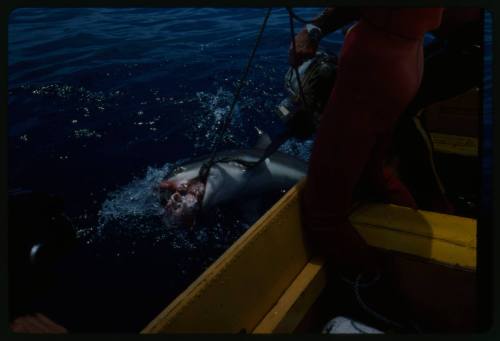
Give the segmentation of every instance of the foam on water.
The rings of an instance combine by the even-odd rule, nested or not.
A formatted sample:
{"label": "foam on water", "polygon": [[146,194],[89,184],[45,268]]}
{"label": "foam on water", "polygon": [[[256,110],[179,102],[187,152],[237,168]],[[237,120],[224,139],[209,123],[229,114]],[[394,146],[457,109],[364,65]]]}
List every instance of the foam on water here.
{"label": "foam on water", "polygon": [[103,202],[98,214],[98,226],[77,231],[79,238],[88,245],[100,243],[115,239],[120,240],[120,251],[115,253],[117,255],[135,252],[135,244],[137,240],[149,240],[154,245],[161,243],[167,247],[177,249],[191,250],[207,246],[207,244],[216,249],[224,250],[236,240],[250,225],[231,213],[218,208],[214,210],[206,220],[198,222],[192,230],[186,228],[174,226],[168,226],[162,218],[165,209],[160,205],[159,195],[155,188],[163,178],[183,160],[173,164],[169,162],[160,168],[149,167],[143,177],[136,178],[121,188],[108,194],[108,198]]}
{"label": "foam on water", "polygon": [[[98,227],[80,231],[79,235],[89,244],[118,236],[122,239],[130,239],[131,243],[138,238],[148,239],[155,243],[167,240],[171,248],[194,249],[210,241],[212,246],[225,249],[245,231],[250,227],[252,222],[244,221],[239,214],[219,208],[214,210],[208,220],[199,222],[193,230],[168,225],[161,219],[164,209],[160,204],[159,195],[155,188],[166,175],[185,159],[175,163],[168,163],[159,168],[148,167],[145,175],[134,179],[129,183],[115,191],[111,192],[103,203],[98,213]],[[280,147],[280,151],[306,161],[308,160],[312,146],[312,140],[301,141],[292,139]]]}
{"label": "foam on water", "polygon": [[286,154],[291,155],[301,160],[308,162],[310,157],[313,145],[313,138],[305,140],[304,141],[292,138],[287,141],[281,146],[280,145],[279,151]]}
{"label": "foam on water", "polygon": [[100,224],[104,224],[113,219],[119,219],[124,217],[158,215],[162,214],[163,210],[159,202],[158,192],[154,189],[172,168],[172,164],[167,164],[160,168],[156,168],[148,167],[146,174],[143,178],[135,179],[130,183],[118,190],[109,194],[109,198],[104,202],[99,213]]}
{"label": "foam on water", "polygon": [[[11,95],[16,94],[20,98],[28,95],[41,99],[57,101],[58,105],[64,107],[73,102],[74,110],[66,109],[69,114],[60,117],[55,123],[66,132],[67,139],[59,141],[64,145],[70,140],[77,141],[87,148],[90,141],[94,141],[93,149],[113,142],[107,142],[111,134],[115,134],[117,124],[126,125],[135,129],[148,129],[147,132],[136,131],[137,136],[129,138],[127,143],[132,146],[145,139],[156,140],[163,136],[168,136],[171,128],[170,119],[158,110],[168,110],[169,114],[180,108],[191,111],[185,118],[190,124],[185,136],[193,143],[192,156],[206,154],[210,149],[228,112],[234,95],[229,84],[233,81],[229,79],[215,84],[214,91],[199,91],[194,94],[167,97],[160,91],[153,88],[148,88],[139,104],[128,105],[130,90],[122,90],[92,91],[81,85],[58,83],[39,85],[26,85],[10,89]],[[114,237],[127,239],[142,238],[150,239],[156,242],[168,239],[173,248],[194,248],[210,239],[226,247],[251,225],[240,218],[223,210],[217,210],[209,222],[202,222],[193,235],[184,230],[165,225],[161,218],[163,211],[155,187],[181,160],[175,163],[168,163],[160,167],[148,167],[144,175],[135,178],[127,184],[108,194],[97,213],[97,223],[79,226],[78,236],[87,244]],[[256,122],[262,127],[268,125],[272,115],[263,115],[274,106],[269,103],[255,112],[260,105],[257,96],[248,94],[241,97],[233,113],[232,119],[222,143],[222,149],[249,148],[254,137],[248,128],[253,127]],[[294,156],[305,161],[309,158],[312,140],[302,141],[291,139],[281,146],[280,151]],[[15,132],[11,127],[10,134],[17,135],[25,144],[32,141],[30,127],[25,125]],[[250,89],[257,91],[257,85],[249,84]],[[53,120],[53,115],[46,118]]]}

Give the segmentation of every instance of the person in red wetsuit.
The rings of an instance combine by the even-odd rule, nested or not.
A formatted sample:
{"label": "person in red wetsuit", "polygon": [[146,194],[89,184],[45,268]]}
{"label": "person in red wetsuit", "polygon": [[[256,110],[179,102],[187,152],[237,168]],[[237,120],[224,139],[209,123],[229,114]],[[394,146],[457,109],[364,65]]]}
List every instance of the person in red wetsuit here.
{"label": "person in red wetsuit", "polygon": [[[324,110],[311,156],[306,186],[302,198],[302,212],[305,228],[319,252],[330,257],[336,267],[351,272],[375,272],[380,270],[380,255],[368,246],[348,220],[355,191],[361,189],[395,204],[417,207],[411,195],[384,163],[387,150],[390,144],[392,131],[398,118],[415,96],[421,82],[423,67],[423,39],[426,32],[436,29],[440,25],[443,8],[362,8],[358,9],[328,9],[315,21],[321,35],[331,32],[359,16],[359,20],[350,30],[345,38],[341,52],[334,89]],[[290,59],[291,65],[297,65],[317,48],[317,41],[310,39],[314,28],[309,27],[295,37],[298,54],[291,53]]]}

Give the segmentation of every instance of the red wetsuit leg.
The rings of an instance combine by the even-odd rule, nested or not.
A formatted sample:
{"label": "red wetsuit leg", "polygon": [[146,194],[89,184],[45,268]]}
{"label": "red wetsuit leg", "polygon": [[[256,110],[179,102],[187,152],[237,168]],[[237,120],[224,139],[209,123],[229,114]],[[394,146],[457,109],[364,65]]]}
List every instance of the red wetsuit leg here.
{"label": "red wetsuit leg", "polygon": [[[380,140],[389,134],[398,116],[406,107],[417,91],[422,76],[422,39],[405,39],[383,31],[362,19],[345,39],[341,54],[336,82],[331,96],[325,108],[311,156],[307,181],[302,200],[304,223],[322,253],[333,253],[340,256],[352,247],[357,247],[356,251],[350,253],[347,257],[357,257],[355,252],[364,246],[362,239],[348,222],[348,216],[351,208],[353,191],[363,173],[372,174],[373,177],[383,179],[383,148],[379,152],[376,147],[385,145]],[[381,160],[372,160],[375,154]],[[368,166],[381,169],[364,169]]]}
{"label": "red wetsuit leg", "polygon": [[375,147],[371,157],[365,168],[365,172],[362,176],[362,182],[359,186],[364,187],[375,196],[376,200],[381,200],[384,202],[409,207],[416,209],[417,205],[413,197],[410,192],[398,177],[394,168],[386,164],[385,162],[389,147],[392,142],[391,135],[385,134],[381,134]]}
{"label": "red wetsuit leg", "polygon": [[413,197],[407,188],[403,184],[397,176],[394,169],[390,167],[384,167],[383,171],[384,187],[384,192],[381,194],[387,199],[388,203],[396,204],[400,206],[404,206],[412,208],[417,209],[417,205]]}

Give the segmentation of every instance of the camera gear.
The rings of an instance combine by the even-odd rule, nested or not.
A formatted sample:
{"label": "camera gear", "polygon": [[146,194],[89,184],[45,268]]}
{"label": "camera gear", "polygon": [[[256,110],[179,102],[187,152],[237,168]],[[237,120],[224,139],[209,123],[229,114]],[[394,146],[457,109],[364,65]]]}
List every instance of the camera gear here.
{"label": "camera gear", "polygon": [[64,212],[64,206],[63,199],[57,196],[46,193],[29,191],[10,191],[9,196],[9,242],[11,255],[15,258],[19,257],[19,261],[25,262],[35,266],[39,265],[44,266],[51,263],[56,259],[63,255],[76,244],[76,235],[73,227],[69,219]]}
{"label": "camera gear", "polygon": [[[323,108],[328,99],[335,81],[337,65],[337,59],[336,55],[330,55],[322,51],[318,51],[315,56],[298,67],[299,81],[293,68],[291,66],[285,76],[285,88],[289,91],[290,95],[281,102],[278,108],[278,115],[287,125],[293,136],[300,139],[305,139],[311,136],[316,129],[319,123]],[[300,93],[300,86],[302,86],[304,97],[302,100]]]}
{"label": "camera gear", "polygon": [[53,278],[53,269],[55,265],[72,251],[77,245],[76,233],[69,219],[64,213],[64,204],[62,198],[51,194],[26,190],[14,190],[9,192],[8,210],[9,276],[9,288],[10,302],[9,307],[11,319],[28,313],[32,313],[36,311],[37,298],[42,296],[52,284]]}

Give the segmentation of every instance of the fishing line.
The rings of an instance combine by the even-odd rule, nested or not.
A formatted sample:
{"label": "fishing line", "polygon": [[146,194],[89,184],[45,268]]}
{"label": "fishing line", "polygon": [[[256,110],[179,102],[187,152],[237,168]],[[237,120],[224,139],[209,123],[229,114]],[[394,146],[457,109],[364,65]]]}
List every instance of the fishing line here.
{"label": "fishing line", "polygon": [[356,297],[357,300],[360,305],[365,311],[379,320],[384,322],[389,325],[392,325],[398,328],[403,329],[402,325],[398,323],[393,321],[372,309],[363,301],[361,297],[360,290],[361,280],[363,275],[359,274],[356,279],[354,285],[354,290]]}
{"label": "fishing line", "polygon": [[[294,17],[296,16],[293,11],[290,7],[286,7],[289,14],[290,30],[292,45],[294,57],[294,59],[297,55],[295,38],[294,25]],[[302,86],[298,69],[297,65],[293,65],[293,68],[295,72],[298,84],[299,91],[300,97],[302,104],[306,104]]]}
{"label": "fishing line", "polygon": [[231,121],[236,104],[239,99],[243,86],[247,77],[255,55],[268,20],[271,13],[272,8],[269,8],[261,25],[259,30],[255,44],[250,56],[243,74],[239,82],[229,110],[226,116],[222,127],[220,133],[216,136],[215,141],[212,148],[211,155],[208,161],[201,166],[199,173],[199,177],[204,183],[208,175],[209,171],[211,167],[214,163],[216,154],[220,144]]}
{"label": "fishing line", "polygon": [[308,20],[304,19],[296,14],[291,7],[287,7],[287,9],[289,13],[289,15],[298,21],[304,24],[312,24],[314,23],[314,19],[312,20]]}
{"label": "fishing line", "polygon": [[[289,127],[269,145],[265,150],[263,154],[257,161],[252,164],[250,168],[256,167],[260,164],[272,154],[277,151],[280,146],[288,139],[294,135]],[[290,30],[293,53],[294,57],[297,55],[294,26],[294,18],[301,22],[308,23],[307,21],[297,16],[293,11],[292,7],[286,7],[289,15]],[[293,67],[297,80],[299,91],[300,98],[299,99],[303,105],[306,105],[305,97],[297,65],[293,65]]]}
{"label": "fishing line", "polygon": [[[220,144],[231,121],[235,106],[238,100],[246,78],[248,75],[251,65],[257,49],[259,45],[268,20],[271,14],[272,8],[269,8],[261,25],[257,36],[255,44],[250,56],[243,74],[239,82],[229,110],[226,115],[222,128],[219,134],[215,137],[215,141],[212,148],[211,155],[208,161],[201,165],[198,175],[198,179],[206,184],[210,169],[216,162],[215,157]],[[277,150],[281,144],[291,136],[291,132],[287,130],[265,150],[264,154],[255,162],[240,161],[241,164],[249,168],[255,167],[265,160],[268,156]],[[307,23],[309,22],[296,15],[290,7],[286,7],[289,14],[290,28],[293,52],[296,56],[296,48],[294,28],[294,18],[303,23]],[[305,103],[305,98],[297,66],[293,66],[294,68],[298,83],[301,99],[304,105]]]}
{"label": "fishing line", "polygon": [[[226,117],[222,128],[216,139],[212,149],[211,156],[208,161],[201,166],[199,173],[199,177],[202,181],[206,181],[210,169],[215,162],[215,156],[219,146],[231,120],[236,102],[238,101],[244,82],[247,76],[255,54],[258,47],[266,25],[271,12],[272,8],[269,8],[267,13],[261,26],[253,49],[242,77],[239,83],[231,105]],[[291,132],[286,131],[273,143],[268,147],[258,161],[251,163],[247,161],[247,167],[254,167],[258,165],[270,155],[276,151],[282,143],[292,136]],[[294,24],[294,19],[303,23],[311,23],[313,20],[306,20],[298,16],[291,7],[286,7],[289,15],[290,30],[293,52],[296,56],[296,48]],[[297,78],[300,96],[300,100],[305,104],[305,98],[297,65],[293,67]]]}

